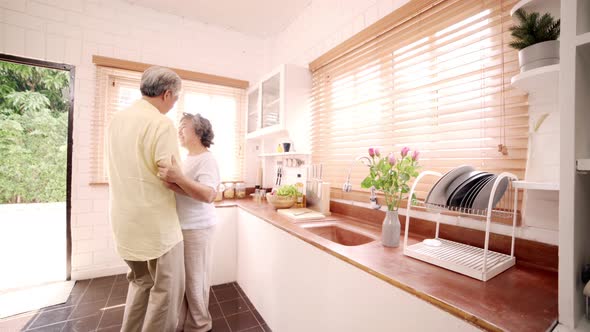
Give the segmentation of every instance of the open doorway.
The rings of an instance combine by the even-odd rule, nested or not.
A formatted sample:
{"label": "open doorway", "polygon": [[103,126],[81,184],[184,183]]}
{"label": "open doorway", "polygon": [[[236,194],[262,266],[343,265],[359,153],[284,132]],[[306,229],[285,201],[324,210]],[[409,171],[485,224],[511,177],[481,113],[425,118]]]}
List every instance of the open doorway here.
{"label": "open doorway", "polygon": [[72,148],[74,85],[74,66],[41,61],[0,54],[0,259],[2,266],[0,277],[0,294],[29,287],[70,279],[71,238],[70,223],[71,198]]}

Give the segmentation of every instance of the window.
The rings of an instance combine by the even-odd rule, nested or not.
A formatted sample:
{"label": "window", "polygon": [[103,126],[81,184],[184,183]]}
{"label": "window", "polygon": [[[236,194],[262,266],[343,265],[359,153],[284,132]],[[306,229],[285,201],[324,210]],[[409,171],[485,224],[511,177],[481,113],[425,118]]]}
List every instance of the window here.
{"label": "window", "polygon": [[[183,112],[194,114],[198,113],[210,120],[215,134],[214,143],[209,150],[215,155],[219,166],[222,181],[241,181],[243,166],[243,115],[245,104],[245,89],[228,87],[205,83],[183,80],[183,85],[181,93],[175,107],[167,115],[177,127]],[[141,75],[142,73],[98,66],[97,71],[97,110],[92,123],[94,131],[94,148],[91,165],[92,183],[107,183],[106,170],[106,162],[104,154],[104,134],[111,117],[114,113],[127,107],[142,96],[139,90]],[[182,158],[186,157],[187,151],[181,148],[181,154]]]}
{"label": "window", "polygon": [[[366,155],[369,146],[381,147],[383,151],[399,151],[405,146],[419,150],[422,169],[444,172],[465,163],[490,172],[510,171],[522,179],[525,170],[528,136],[528,108],[526,95],[510,87],[510,80],[518,71],[517,52],[508,46],[511,38],[508,28],[512,23],[509,11],[516,1],[481,0],[476,1],[441,0],[435,1],[413,1],[406,6],[404,17],[394,12],[360,34],[310,64],[313,73],[312,98],[312,157],[314,162],[323,163],[327,181],[339,189],[352,162],[351,181],[359,185],[368,172],[365,166],[352,163],[356,156]],[[436,179],[427,177],[418,189],[418,197],[423,198]]]}

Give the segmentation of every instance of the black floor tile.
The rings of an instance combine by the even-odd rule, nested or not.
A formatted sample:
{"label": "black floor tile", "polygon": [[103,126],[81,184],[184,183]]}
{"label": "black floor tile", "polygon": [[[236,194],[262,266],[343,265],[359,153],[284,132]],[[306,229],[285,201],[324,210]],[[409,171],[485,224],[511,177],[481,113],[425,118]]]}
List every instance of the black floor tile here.
{"label": "black floor tile", "polygon": [[[28,331],[57,332],[61,331],[70,332],[92,331],[109,332],[120,331],[122,322],[128,285],[125,273],[120,275],[77,281],[67,302],[49,307],[43,308],[35,312],[27,313],[0,320],[0,331]],[[213,286],[210,292],[209,308],[213,321],[213,331],[220,332],[236,332],[240,331],[253,332],[271,331],[238,284],[234,282]]]}
{"label": "black floor tile", "polygon": [[108,309],[104,310],[104,312],[101,321],[100,319],[99,329],[102,328],[106,328],[121,325],[123,320],[124,307],[119,307],[121,308]]}
{"label": "black floor tile", "polygon": [[228,283],[212,286],[212,289],[215,291],[227,288],[235,288],[234,284],[235,283],[231,282],[229,283]]}
{"label": "black floor tile", "polygon": [[223,318],[223,313],[219,305],[220,304],[215,303],[209,305],[209,311],[213,320],[220,318]]}
{"label": "black floor tile", "polygon": [[99,301],[104,301],[105,304],[108,299],[112,289],[112,285],[104,286],[106,285],[98,285],[95,287],[90,286],[86,292],[85,292],[80,301],[80,304]]}
{"label": "black floor tile", "polygon": [[229,300],[235,299],[240,297],[240,295],[235,287],[230,287],[232,288],[225,288],[217,290],[214,290],[215,295],[218,302],[223,302]]}
{"label": "black floor tile", "polygon": [[[121,297],[113,297],[111,296],[108,301],[106,307],[108,308],[116,306],[120,306],[123,307],[125,303],[126,302],[126,298],[125,296]],[[123,306],[121,306],[122,304]]]}
{"label": "black floor tile", "polygon": [[225,317],[230,327],[233,332],[246,330],[256,326],[260,326],[253,314],[249,311]]}
{"label": "black floor tile", "polygon": [[229,300],[224,302],[220,302],[219,305],[220,306],[224,316],[228,316],[242,312],[248,311],[250,310],[248,306],[245,301],[241,298],[235,298],[237,299]]}
{"label": "black floor tile", "polygon": [[68,319],[73,320],[71,319],[76,319],[92,315],[101,312],[100,310],[104,308],[106,304],[106,299],[102,300],[88,303],[80,304],[73,310]]}
{"label": "black floor tile", "polygon": [[66,322],[61,322],[46,326],[40,327],[38,328],[25,330],[28,332],[28,331],[37,332],[61,332],[66,324]]}
{"label": "black floor tile", "polygon": [[231,332],[231,331],[225,319],[224,318],[220,318],[220,319],[213,320],[213,323],[212,328],[213,332]]}
{"label": "black floor tile", "polygon": [[112,286],[114,283],[116,279],[116,276],[105,276],[107,277],[103,277],[92,279],[91,282],[90,286],[93,288],[95,288],[97,286],[101,287],[104,286]]}
{"label": "black floor tile", "polygon": [[75,308],[75,306],[70,306],[52,310],[48,311],[44,311],[38,314],[36,319],[34,321],[29,327],[31,329],[48,325],[67,320],[68,318]]}
{"label": "black floor tile", "polygon": [[97,328],[100,321],[101,314],[97,311],[95,314],[77,319],[67,321],[64,327],[63,332],[82,332],[95,331]]}

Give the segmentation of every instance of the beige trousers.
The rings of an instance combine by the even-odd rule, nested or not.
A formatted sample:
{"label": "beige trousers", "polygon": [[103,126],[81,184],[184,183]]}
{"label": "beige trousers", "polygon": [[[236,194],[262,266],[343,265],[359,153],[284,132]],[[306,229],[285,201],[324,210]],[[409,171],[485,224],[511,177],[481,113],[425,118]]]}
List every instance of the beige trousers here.
{"label": "beige trousers", "polygon": [[131,270],[127,275],[129,286],[121,332],[164,332],[174,331],[177,324],[178,314],[181,305],[184,292],[185,275],[184,268],[184,244],[180,242],[159,258],[147,261],[126,261]]}
{"label": "beige trousers", "polygon": [[212,320],[211,315],[208,309],[209,303],[210,277],[211,255],[211,240],[215,227],[197,230],[183,230],[185,258],[185,265],[186,277],[185,294],[181,309],[177,331],[194,332],[202,332],[209,331],[212,327]]}

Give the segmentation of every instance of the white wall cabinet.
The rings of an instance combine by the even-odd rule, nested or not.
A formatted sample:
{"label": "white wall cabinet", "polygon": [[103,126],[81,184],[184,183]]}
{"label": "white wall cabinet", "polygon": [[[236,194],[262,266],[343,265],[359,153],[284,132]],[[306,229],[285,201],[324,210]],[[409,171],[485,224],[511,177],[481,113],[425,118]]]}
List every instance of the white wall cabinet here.
{"label": "white wall cabinet", "polygon": [[270,327],[275,331],[287,332],[312,331],[434,331],[442,327],[449,331],[479,331],[476,327],[466,322],[331,255],[283,231],[242,209],[238,209],[238,260],[237,281]]}
{"label": "white wall cabinet", "polygon": [[255,138],[273,134],[282,133],[287,129],[286,124],[294,118],[290,115],[305,108],[311,85],[311,77],[308,69],[292,65],[285,64],[265,76],[257,83],[253,85],[248,92],[248,102],[247,131],[246,138]]}
{"label": "white wall cabinet", "polygon": [[292,143],[290,152],[302,153],[309,152],[310,142],[310,135],[309,102],[311,90],[311,75],[308,68],[285,64],[278,67],[252,86],[248,92],[248,114],[246,118],[246,133],[245,180],[248,185],[255,185],[259,168],[263,169],[264,186],[272,186],[275,182],[276,169],[275,158],[258,157],[262,155],[277,154],[277,144],[284,142]]}

